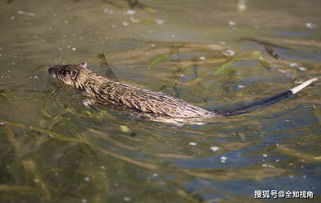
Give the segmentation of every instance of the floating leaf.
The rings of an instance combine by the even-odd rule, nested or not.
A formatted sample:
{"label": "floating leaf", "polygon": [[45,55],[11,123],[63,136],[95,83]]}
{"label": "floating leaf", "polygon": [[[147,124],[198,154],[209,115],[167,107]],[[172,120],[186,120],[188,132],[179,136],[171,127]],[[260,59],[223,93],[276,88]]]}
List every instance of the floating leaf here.
{"label": "floating leaf", "polygon": [[120,125],[120,128],[122,132],[126,133],[130,132],[130,129],[125,125]]}
{"label": "floating leaf", "polygon": [[150,68],[154,67],[154,66],[167,58],[169,56],[166,54],[164,55],[162,55],[157,57],[151,61],[148,65]]}

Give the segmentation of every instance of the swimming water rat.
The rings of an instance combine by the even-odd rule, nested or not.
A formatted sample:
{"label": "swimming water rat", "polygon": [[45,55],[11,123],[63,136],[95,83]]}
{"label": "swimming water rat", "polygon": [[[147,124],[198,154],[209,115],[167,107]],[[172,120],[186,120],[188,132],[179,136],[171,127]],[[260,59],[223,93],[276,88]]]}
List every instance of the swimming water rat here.
{"label": "swimming water rat", "polygon": [[243,107],[228,111],[211,111],[188,103],[180,99],[157,92],[118,82],[116,82],[105,77],[98,75],[87,68],[87,63],[82,63],[78,65],[53,65],[48,70],[51,76],[55,77],[66,84],[74,87],[82,92],[86,96],[95,99],[98,103],[103,104],[114,105],[119,107],[123,107],[142,114],[152,120],[167,122],[170,120],[182,121],[190,119],[202,120],[208,118],[223,116],[229,116],[247,113],[259,107],[268,105],[277,102],[294,94],[295,94],[318,79],[314,78],[304,82],[296,87],[268,98],[263,99]]}

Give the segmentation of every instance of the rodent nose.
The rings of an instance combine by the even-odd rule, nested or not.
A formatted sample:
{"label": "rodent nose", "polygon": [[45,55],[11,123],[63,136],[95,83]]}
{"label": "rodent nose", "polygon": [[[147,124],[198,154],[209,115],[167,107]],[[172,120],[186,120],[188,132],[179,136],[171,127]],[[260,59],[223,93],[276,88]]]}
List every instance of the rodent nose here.
{"label": "rodent nose", "polygon": [[53,67],[51,67],[53,66],[49,67],[48,71],[50,75],[53,71]]}
{"label": "rodent nose", "polygon": [[57,69],[55,66],[50,66],[48,69],[49,74],[53,77],[57,76],[56,75]]}

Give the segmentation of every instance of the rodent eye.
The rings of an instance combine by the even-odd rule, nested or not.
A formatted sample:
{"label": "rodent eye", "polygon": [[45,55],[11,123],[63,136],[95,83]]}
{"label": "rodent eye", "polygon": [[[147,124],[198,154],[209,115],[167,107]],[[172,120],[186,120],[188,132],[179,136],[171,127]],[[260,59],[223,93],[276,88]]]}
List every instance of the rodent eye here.
{"label": "rodent eye", "polygon": [[65,75],[66,73],[66,71],[62,69],[61,71],[60,69],[60,74]]}

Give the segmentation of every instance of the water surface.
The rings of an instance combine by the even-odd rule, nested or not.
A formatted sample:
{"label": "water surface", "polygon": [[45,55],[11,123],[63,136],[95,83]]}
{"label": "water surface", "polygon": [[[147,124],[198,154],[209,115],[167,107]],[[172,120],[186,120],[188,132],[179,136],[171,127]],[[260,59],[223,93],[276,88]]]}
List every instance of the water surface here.
{"label": "water surface", "polygon": [[[311,77],[320,77],[321,60],[320,1],[278,0],[269,1],[257,0],[242,1],[178,0],[143,0],[141,5],[131,8],[126,1],[100,0],[46,0],[8,0],[0,3],[0,133],[0,202],[119,202],[218,202],[222,201],[243,202],[255,201],[254,190],[313,191],[315,201],[320,201],[321,185],[320,143],[321,117],[320,82],[287,100],[252,113],[231,118],[221,118],[203,125],[186,125],[181,127],[139,119],[128,113],[100,106],[95,109],[89,109],[82,104],[83,97],[77,91],[50,78],[47,72],[48,65],[87,62],[92,70],[104,75],[107,71],[106,61],[118,80],[178,97],[191,103],[211,109],[230,109],[290,88]],[[283,60],[274,59],[263,48],[268,43],[282,56]]]}

